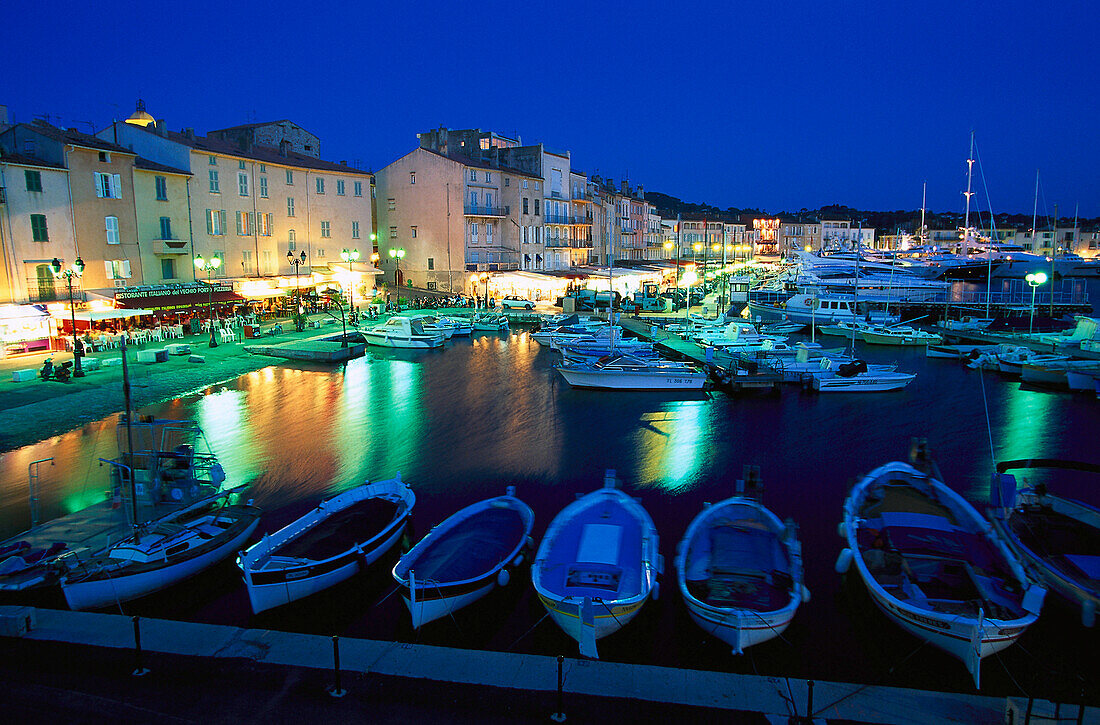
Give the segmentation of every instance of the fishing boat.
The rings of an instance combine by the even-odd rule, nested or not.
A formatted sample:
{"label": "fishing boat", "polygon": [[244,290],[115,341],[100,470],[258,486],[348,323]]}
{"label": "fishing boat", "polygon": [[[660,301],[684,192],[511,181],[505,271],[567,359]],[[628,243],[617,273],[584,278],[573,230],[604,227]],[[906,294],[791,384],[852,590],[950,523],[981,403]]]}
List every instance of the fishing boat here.
{"label": "fishing boat", "polygon": [[450,325],[454,336],[468,336],[472,334],[473,328],[472,320],[468,317],[455,315],[445,316],[440,318],[441,322]]}
{"label": "fishing boat", "polygon": [[832,324],[817,326],[817,331],[824,335],[852,338],[854,329],[856,336],[863,330],[869,328],[870,324],[856,320],[854,321],[842,321]]}
{"label": "fishing boat", "polygon": [[399,316],[389,318],[385,323],[361,331],[368,344],[383,347],[410,349],[438,348],[444,346],[445,336],[442,332],[430,332],[425,329],[419,319]]}
{"label": "fishing boat", "polygon": [[658,591],[657,576],[663,572],[663,558],[658,551],[658,534],[650,516],[638,502],[620,489],[613,470],[607,470],[602,488],[581,497],[561,510],[550,524],[542,540],[531,570],[533,584],[541,602],[559,627],[580,644],[580,653],[587,657],[598,658],[596,641],[617,631],[634,619],[651,594],[656,598]]}
{"label": "fishing boat", "polygon": [[934,358],[964,360],[962,359],[972,360],[984,353],[991,353],[996,350],[997,345],[951,344],[929,344],[925,351],[926,357]]}
{"label": "fishing boat", "polygon": [[923,346],[940,343],[944,340],[940,335],[908,326],[878,326],[861,329],[859,333],[864,341],[869,344],[901,346]]}
{"label": "fishing boat", "polygon": [[767,641],[782,634],[790,624],[800,603],[810,598],[803,584],[801,547],[794,522],[783,523],[759,501],[758,473],[754,467],[747,467],[745,478],[737,482],[736,495],[715,504],[708,504],[692,521],[678,547],[675,565],[679,588],[692,619],[705,631],[730,645],[734,654],[742,654],[744,648]]}
{"label": "fishing boat", "polygon": [[677,362],[659,358],[643,358],[627,354],[617,354],[603,357],[591,363],[571,363],[567,360],[555,367],[571,387],[626,390],[702,390],[707,380],[706,373],[687,363]]}
{"label": "fishing boat", "polygon": [[1044,354],[1036,352],[1025,346],[1019,346],[1014,349],[1006,352],[999,352],[995,354],[997,367],[1001,374],[1009,376],[1022,376],[1022,368],[1025,363],[1040,365],[1064,361],[1069,358],[1064,355]]}
{"label": "fishing boat", "polygon": [[905,373],[873,368],[864,361],[859,359],[835,366],[822,364],[822,370],[811,372],[813,388],[821,392],[881,392],[897,390],[905,387],[915,379],[916,374]]}
{"label": "fishing boat", "polygon": [[1081,623],[1086,627],[1094,627],[1097,607],[1100,603],[1100,509],[1082,502],[1052,494],[1045,483],[1020,487],[1012,470],[1043,471],[1066,475],[1075,472],[1085,472],[1093,482],[1100,473],[1100,466],[1088,463],[1053,459],[1026,459],[1000,462],[991,490],[991,520],[998,534],[1020,558],[1036,579],[1081,609]]}
{"label": "fishing boat", "polygon": [[524,562],[533,543],[531,538],[534,516],[532,509],[515,496],[515,488],[509,486],[505,495],[481,501],[458,511],[436,526],[398,561],[392,572],[411,615],[414,629],[448,615],[482,598],[497,586],[507,586],[514,570]]}
{"label": "fishing boat", "polygon": [[507,316],[499,313],[477,313],[473,315],[471,322],[472,329],[476,331],[504,332],[509,330],[509,321]]}
{"label": "fishing boat", "polygon": [[760,332],[767,335],[784,335],[799,332],[808,326],[806,323],[802,323],[791,321],[779,321],[764,325],[760,328]]}
{"label": "fishing boat", "polygon": [[239,550],[257,527],[262,512],[251,504],[230,503],[244,486],[219,492],[158,520],[137,526],[134,534],[86,558],[73,556],[60,580],[61,589],[70,608],[74,610],[96,609],[123,603],[169,587],[205,570]]}
{"label": "fishing boat", "polygon": [[[800,350],[794,358],[784,357],[777,357],[760,361],[776,372],[780,373],[783,377],[784,382],[801,382],[815,374],[827,374],[841,365],[853,363],[855,359],[843,353],[834,353],[812,357],[807,350]],[[897,367],[897,363],[871,364],[865,363],[869,372],[874,373],[894,372]]]}
{"label": "fishing boat", "polygon": [[415,503],[415,493],[402,481],[399,471],[394,479],[365,483],[324,501],[306,515],[277,531],[268,535],[239,555],[237,563],[242,571],[253,612],[258,613],[314,594],[349,578],[376,561],[394,546],[402,535]]}
{"label": "fishing boat", "polygon": [[942,482],[935,464],[925,458],[918,447],[914,460],[923,470],[902,462],[890,462],[870,472],[853,487],[844,505],[844,516],[840,531],[847,544],[837,562],[837,571],[844,574],[853,564],[878,609],[905,630],[960,659],[971,674],[976,688],[980,688],[980,660],[1012,645],[1037,618],[1046,590],[1029,582],[1020,563],[972,506]]}
{"label": "fishing boat", "polygon": [[604,327],[590,335],[577,337],[568,341],[560,340],[552,335],[551,347],[560,351],[564,355],[599,357],[612,354],[616,352],[650,357],[656,355],[654,343],[633,338],[621,338],[621,330],[618,334],[610,332],[621,328]]}
{"label": "fishing boat", "polygon": [[1064,357],[1063,359],[1044,362],[1039,359],[1023,363],[1020,372],[1022,381],[1034,385],[1064,388],[1069,387],[1068,378],[1068,373],[1072,371],[1097,371],[1100,367],[1100,363],[1094,360],[1072,360]]}
{"label": "fishing boat", "polygon": [[1088,368],[1079,368],[1071,369],[1066,371],[1066,381],[1068,386],[1071,391],[1084,391],[1091,392],[1095,391],[1100,383],[1100,364],[1096,367]]}

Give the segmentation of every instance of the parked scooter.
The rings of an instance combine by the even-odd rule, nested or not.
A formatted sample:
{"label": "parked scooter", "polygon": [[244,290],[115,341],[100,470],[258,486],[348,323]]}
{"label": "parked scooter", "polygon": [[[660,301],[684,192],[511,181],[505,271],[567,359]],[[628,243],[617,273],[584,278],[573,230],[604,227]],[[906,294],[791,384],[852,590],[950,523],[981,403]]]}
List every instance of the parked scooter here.
{"label": "parked scooter", "polygon": [[39,373],[42,380],[55,380],[59,382],[68,382],[71,377],[71,369],[73,365],[73,361],[66,361],[59,366],[55,366],[52,361],[52,357],[47,357]]}

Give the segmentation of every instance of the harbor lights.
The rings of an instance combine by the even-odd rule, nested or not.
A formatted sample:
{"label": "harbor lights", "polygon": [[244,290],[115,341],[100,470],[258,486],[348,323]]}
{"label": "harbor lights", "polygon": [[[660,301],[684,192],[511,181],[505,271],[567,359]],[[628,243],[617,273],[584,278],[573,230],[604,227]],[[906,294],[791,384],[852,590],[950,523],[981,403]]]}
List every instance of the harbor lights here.
{"label": "harbor lights", "polygon": [[73,278],[82,276],[86,263],[78,256],[74,261],[72,267],[64,270],[62,263],[58,258],[54,258],[49,266],[55,278],[65,278],[67,282],[72,327],[74,362],[73,377],[84,377],[85,373],[82,368],[81,360],[84,351],[78,339],[75,324],[75,309],[73,295]]}
{"label": "harbor lights", "polygon": [[212,277],[213,273],[222,265],[222,259],[215,255],[208,260],[200,256],[196,256],[193,261],[195,266],[198,270],[205,270],[208,274],[208,318],[210,329],[210,339],[207,347],[213,348],[218,346],[215,337],[214,310],[212,304],[212,290],[213,292]]}
{"label": "harbor lights", "polygon": [[686,291],[685,316],[685,321],[689,319],[691,292],[691,286],[695,284],[700,280],[697,274],[693,269],[690,269],[685,272],[681,281]]}
{"label": "harbor lights", "polygon": [[[678,290],[679,280],[680,256],[680,250],[676,248],[676,269],[674,279],[674,288]],[[669,252],[676,246],[672,239],[666,239],[663,245],[664,249]]]}
{"label": "harbor lights", "polygon": [[349,270],[349,295],[348,304],[350,321],[354,324],[357,320],[357,316],[354,304],[354,300],[353,296],[354,290],[353,263],[360,258],[360,252],[356,249],[344,249],[341,253],[341,258],[348,264]]}
{"label": "harbor lights", "polygon": [[299,332],[305,329],[305,321],[301,303],[301,298],[299,274],[299,267],[307,261],[306,252],[303,250],[299,256],[295,256],[290,250],[287,254],[288,263],[294,267],[295,271],[296,297],[296,304],[294,317],[296,329]]}
{"label": "harbor lights", "polygon": [[395,286],[397,293],[396,303],[399,304],[400,298],[400,282],[399,269],[400,261],[405,255],[405,250],[401,248],[391,248],[389,251],[389,256],[395,260]]}
{"label": "harbor lights", "polygon": [[476,276],[476,279],[480,280],[484,288],[484,296],[485,300],[484,307],[488,311],[489,289],[489,282],[490,276],[488,272],[482,272]]}
{"label": "harbor lights", "polygon": [[1029,335],[1033,333],[1033,323],[1035,311],[1035,302],[1036,288],[1041,285],[1047,282],[1048,277],[1045,272],[1039,272],[1035,273],[1030,273],[1025,276],[1025,279],[1032,290],[1032,297],[1029,324]]}

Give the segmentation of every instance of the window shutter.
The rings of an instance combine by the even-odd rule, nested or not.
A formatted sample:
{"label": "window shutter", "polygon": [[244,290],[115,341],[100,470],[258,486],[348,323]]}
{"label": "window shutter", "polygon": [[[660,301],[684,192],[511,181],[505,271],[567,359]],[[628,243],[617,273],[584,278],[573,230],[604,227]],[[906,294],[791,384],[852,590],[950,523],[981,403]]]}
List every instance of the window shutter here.
{"label": "window shutter", "polygon": [[121,179],[120,174],[113,174],[111,178],[112,178],[112,192],[113,190],[112,198],[122,198],[121,191]]}
{"label": "window shutter", "polygon": [[225,235],[227,230],[227,216],[225,210],[218,210],[219,220],[219,229],[221,235]]}
{"label": "window shutter", "polygon": [[266,223],[266,235],[270,236],[272,234],[273,224],[273,213],[265,213]]}
{"label": "window shutter", "polygon": [[248,212],[248,234],[253,234],[255,229],[255,212]]}
{"label": "window shutter", "polygon": [[115,277],[114,270],[114,263],[109,260],[104,260],[106,275],[109,279],[113,279]]}
{"label": "window shutter", "polygon": [[121,272],[120,276],[127,279],[131,278],[130,261],[128,260],[121,260],[120,262]]}
{"label": "window shutter", "polygon": [[206,211],[206,226],[208,235],[213,235],[213,215],[212,210],[208,209]]}
{"label": "window shutter", "polygon": [[238,236],[244,236],[243,221],[243,217],[241,212],[238,212],[235,214],[236,218],[236,224],[237,232]]}

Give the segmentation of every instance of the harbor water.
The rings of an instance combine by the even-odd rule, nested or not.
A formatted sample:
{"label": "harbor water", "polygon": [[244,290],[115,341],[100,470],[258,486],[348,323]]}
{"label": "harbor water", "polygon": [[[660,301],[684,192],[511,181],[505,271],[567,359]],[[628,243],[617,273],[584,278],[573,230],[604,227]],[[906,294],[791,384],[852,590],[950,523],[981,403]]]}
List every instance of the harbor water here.
{"label": "harbor water", "polygon": [[[857,580],[847,581],[833,569],[842,544],[837,528],[846,491],[857,477],[889,460],[905,460],[911,437],[926,438],[948,484],[979,506],[987,500],[993,460],[1039,457],[1095,460],[1100,404],[1093,396],[1026,389],[993,373],[969,370],[957,361],[926,359],[922,349],[859,347],[868,362],[898,362],[899,370],[918,373],[915,382],[899,393],[818,394],[787,385],[780,394],[602,392],[571,389],[551,366],[559,355],[533,341],[525,329],[453,339],[443,350],[376,352],[338,367],[274,365],[215,388],[140,410],[142,414],[197,421],[233,482],[252,482],[251,495],[266,512],[260,530],[275,531],[330,495],[370,479],[390,478],[398,471],[418,494],[411,540],[466,504],[503,493],[509,484],[534,508],[536,542],[554,515],[576,496],[601,486],[605,469],[615,469],[626,491],[639,498],[658,526],[665,566],[659,597],[623,630],[598,642],[602,659],[697,669],[971,692],[971,680],[961,662],[903,632],[876,611]],[[390,575],[391,555],[371,572],[302,602],[252,616],[238,569],[229,561],[182,585],[121,607],[125,614],[343,636],[550,655],[576,655],[578,647],[547,618],[524,573],[476,604],[415,631]],[[760,466],[766,506],[799,524],[810,594],[784,636],[739,655],[692,623],[676,588],[673,564],[677,542],[702,506],[731,495],[745,463]],[[28,526],[27,469],[32,460],[55,457],[42,467],[38,487],[42,520],[102,501],[109,474],[96,458],[115,456],[117,415],[0,456],[0,533],[10,537]],[[1081,627],[1079,614],[1049,595],[1041,618],[1014,647],[983,662],[982,694],[1057,696],[1100,691],[1092,672],[1081,667],[1100,646],[1098,632]],[[1076,480],[1069,494],[1100,505],[1100,491]]]}

